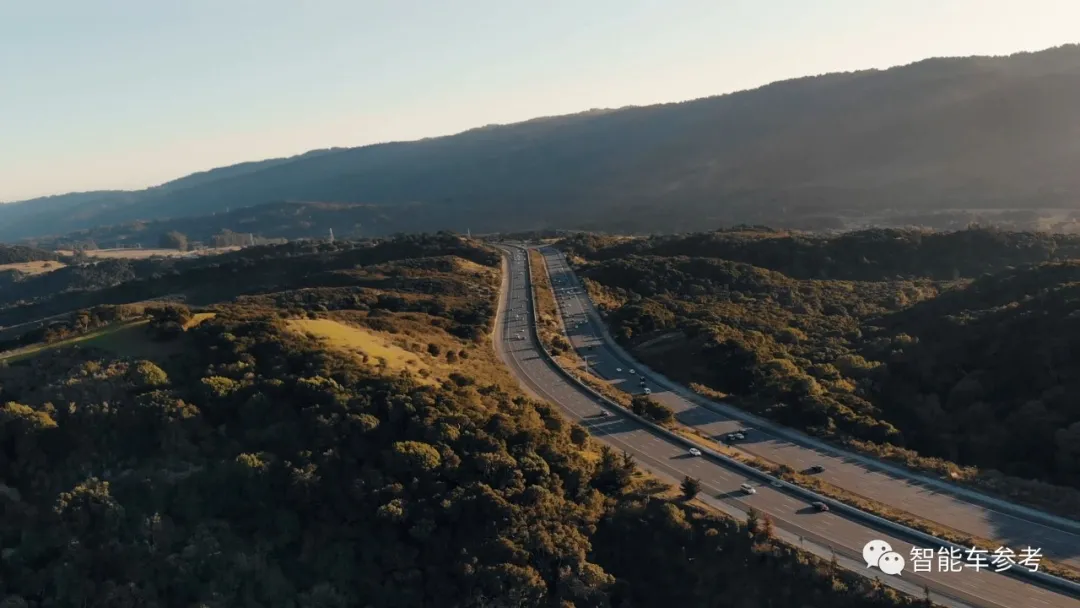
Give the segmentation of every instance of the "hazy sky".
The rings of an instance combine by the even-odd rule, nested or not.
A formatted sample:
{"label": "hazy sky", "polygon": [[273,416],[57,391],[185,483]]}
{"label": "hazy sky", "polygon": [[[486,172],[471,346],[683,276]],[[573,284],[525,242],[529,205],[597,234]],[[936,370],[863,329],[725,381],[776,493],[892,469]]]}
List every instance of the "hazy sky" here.
{"label": "hazy sky", "polygon": [[1080,41],[1080,1],[1069,0],[397,0],[0,0],[0,201],[78,190],[146,187],[195,171],[240,161],[291,155],[311,149],[448,134],[476,126],[589,109],[690,99],[752,87],[788,77],[909,63],[930,56],[1012,53]]}

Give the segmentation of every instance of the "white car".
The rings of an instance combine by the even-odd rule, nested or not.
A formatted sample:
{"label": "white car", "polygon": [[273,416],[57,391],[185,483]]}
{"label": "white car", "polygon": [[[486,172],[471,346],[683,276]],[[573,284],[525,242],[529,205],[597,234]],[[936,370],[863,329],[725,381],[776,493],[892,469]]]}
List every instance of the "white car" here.
{"label": "white car", "polygon": [[636,373],[634,369],[630,369],[628,373],[632,375]]}
{"label": "white car", "polygon": [[622,370],[621,368],[620,368],[616,368],[616,372],[620,372],[621,374]]}
{"label": "white car", "polygon": [[644,390],[644,394],[646,395],[650,395],[651,393],[651,389],[649,388],[645,388]]}
{"label": "white car", "polygon": [[689,452],[692,456],[701,457],[702,453],[699,449],[695,448],[691,448],[690,447]]}
{"label": "white car", "polygon": [[740,490],[746,494],[753,495],[751,494],[756,494],[756,489],[749,484],[743,484],[740,486]]}

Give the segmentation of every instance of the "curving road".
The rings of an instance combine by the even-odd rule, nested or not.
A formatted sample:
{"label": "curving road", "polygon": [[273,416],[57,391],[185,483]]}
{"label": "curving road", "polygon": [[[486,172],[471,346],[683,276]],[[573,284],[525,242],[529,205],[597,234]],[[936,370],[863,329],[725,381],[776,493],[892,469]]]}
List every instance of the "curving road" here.
{"label": "curving road", "polygon": [[[494,339],[497,351],[529,392],[561,407],[568,417],[584,426],[597,440],[632,454],[643,468],[672,483],[687,475],[700,479],[704,487],[703,501],[742,519],[750,506],[773,517],[778,536],[825,557],[835,555],[838,565],[862,573],[868,572],[860,557],[862,547],[871,539],[883,539],[904,556],[909,556],[913,544],[892,534],[879,531],[832,512],[817,513],[802,500],[767,485],[757,483],[711,459],[690,457],[683,446],[622,415],[620,408],[610,408],[612,415],[600,417],[603,406],[591,394],[568,381],[541,352],[532,329],[533,313],[526,256],[515,253],[507,256],[503,295]],[[910,568],[897,578],[873,571],[884,583],[918,597],[924,586],[930,589],[933,600],[943,605],[993,608],[1040,607],[1080,608],[1080,601],[1009,576],[984,571],[913,573]],[[745,483],[757,486],[757,494],[747,496],[738,490]]]}
{"label": "curving road", "polygon": [[1037,547],[1048,558],[1080,569],[1080,523],[1058,521],[1048,515],[1019,513],[1008,505],[992,505],[989,501],[1000,502],[988,496],[977,502],[885,470],[852,455],[823,449],[812,444],[821,443],[808,437],[797,443],[774,433],[760,425],[746,423],[721,410],[723,406],[701,407],[704,399],[646,369],[616,344],[604,328],[598,313],[561,253],[549,248],[542,250],[571,343],[581,356],[587,356],[593,372],[632,393],[641,393],[636,378],[628,370],[645,371],[653,398],[674,410],[679,421],[719,440],[729,433],[743,430],[747,436],[733,446],[747,453],[778,464],[785,464],[797,470],[804,470],[813,465],[823,465],[826,471],[818,475],[830,484],[975,537],[996,541],[1019,552],[1023,547]]}

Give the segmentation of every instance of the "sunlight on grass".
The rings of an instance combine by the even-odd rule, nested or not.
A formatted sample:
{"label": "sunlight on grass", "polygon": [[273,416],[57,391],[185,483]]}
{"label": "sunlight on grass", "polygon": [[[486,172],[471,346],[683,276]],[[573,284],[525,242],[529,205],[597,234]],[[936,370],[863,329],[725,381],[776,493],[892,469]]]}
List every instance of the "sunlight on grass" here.
{"label": "sunlight on grass", "polygon": [[41,274],[54,271],[66,267],[66,265],[62,263],[54,261],[34,261],[30,262],[13,263],[5,264],[0,264],[0,272],[10,270],[14,270],[29,275]]}
{"label": "sunlight on grass", "polygon": [[[132,341],[133,333],[139,334],[141,340],[146,341],[143,328],[149,320],[141,320],[133,322],[118,324],[96,330],[83,335],[63,340],[50,344],[36,344],[4,353],[0,353],[0,361],[14,362],[32,357],[46,350],[69,347],[74,345],[91,346],[113,350],[110,345],[122,348],[124,343]],[[119,337],[114,335],[123,332]]]}
{"label": "sunlight on grass", "polygon": [[369,363],[373,365],[380,364],[384,361],[387,368],[394,371],[406,370],[415,373],[418,381],[430,384],[435,384],[434,380],[422,377],[418,372],[422,370],[431,371],[431,366],[420,360],[417,354],[391,344],[389,340],[372,331],[328,319],[294,319],[287,322],[288,328],[301,333],[309,333],[326,340],[329,346],[342,350],[367,355]]}

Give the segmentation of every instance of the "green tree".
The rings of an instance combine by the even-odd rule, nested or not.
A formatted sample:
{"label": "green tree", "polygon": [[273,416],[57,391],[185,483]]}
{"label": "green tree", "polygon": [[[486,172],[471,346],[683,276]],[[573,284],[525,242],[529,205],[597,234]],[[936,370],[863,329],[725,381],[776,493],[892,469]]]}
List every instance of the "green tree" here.
{"label": "green tree", "polygon": [[686,476],[680,485],[680,489],[684,498],[688,500],[696,497],[702,491],[702,484],[698,479]]}
{"label": "green tree", "polygon": [[659,424],[671,424],[675,419],[674,412],[668,407],[645,395],[635,395],[631,401],[631,409],[634,413],[647,418]]}
{"label": "green tree", "polygon": [[166,249],[176,249],[182,251],[186,251],[188,248],[188,240],[186,235],[177,231],[170,231],[161,235],[159,242],[159,246]]}

